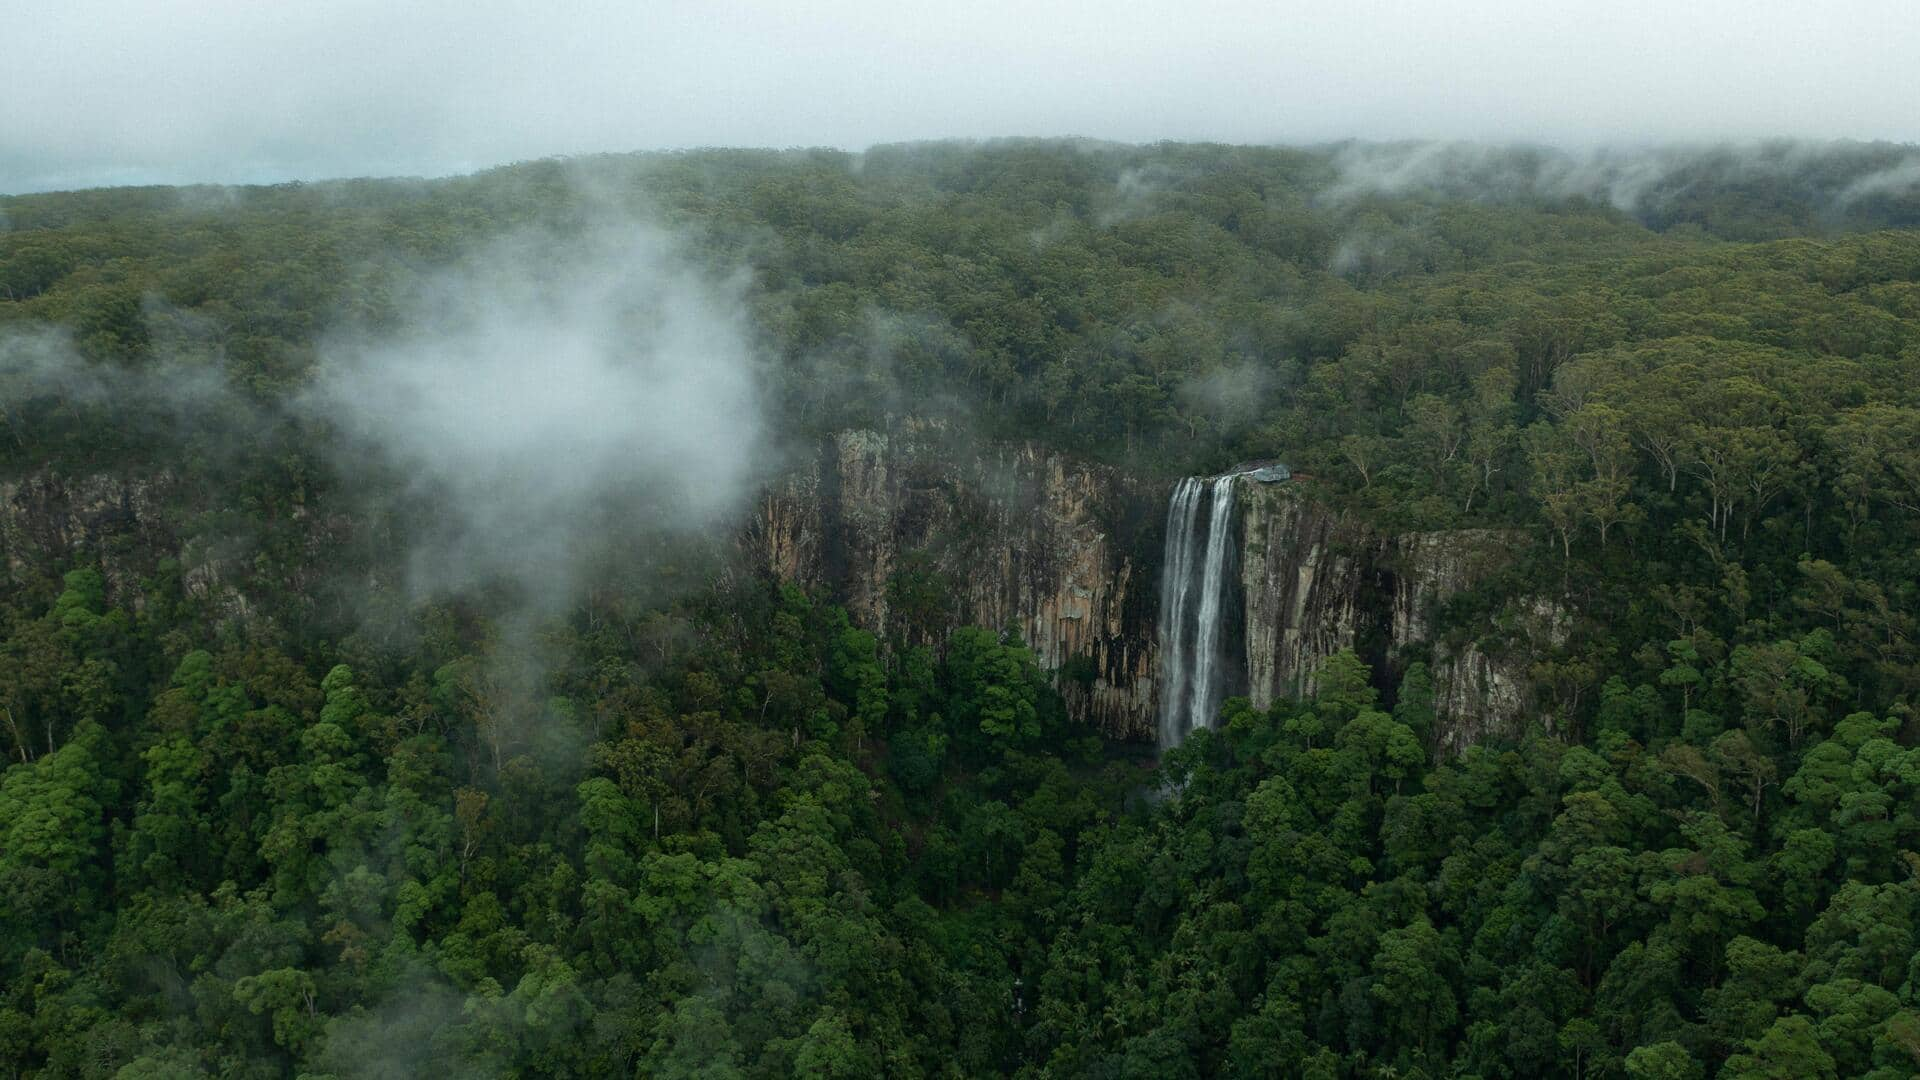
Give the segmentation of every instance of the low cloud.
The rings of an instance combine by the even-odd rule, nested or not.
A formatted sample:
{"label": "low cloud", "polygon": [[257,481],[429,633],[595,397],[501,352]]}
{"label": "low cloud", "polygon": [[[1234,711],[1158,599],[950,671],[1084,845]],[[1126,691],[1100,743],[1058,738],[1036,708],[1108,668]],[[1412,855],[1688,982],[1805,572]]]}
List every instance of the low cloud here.
{"label": "low cloud", "polygon": [[[153,299],[126,299],[132,346],[58,326],[0,328],[0,448],[23,460],[59,455],[75,430],[96,443],[219,477],[272,474],[274,457],[296,447],[327,462],[327,521],[352,521],[373,573],[335,582],[376,642],[403,641],[414,602],[457,595],[478,598],[495,623],[484,675],[524,705],[538,700],[552,650],[542,643],[548,626],[594,592],[649,604],[704,586],[734,522],[776,465],[763,410],[762,352],[748,317],[743,277],[715,272],[676,237],[628,210],[599,210],[561,226],[521,230],[412,277],[398,261],[384,278],[403,282],[379,323],[339,326],[324,338],[308,385],[288,399],[263,398],[230,377],[217,326]],[[609,200],[584,191],[576,204],[606,206]]]}
{"label": "low cloud", "polygon": [[1914,108],[1920,74],[1910,55],[1920,22],[1906,0],[1862,0],[1846,5],[1616,0],[1605,8],[1508,0],[1435,4],[1167,3],[1108,5],[1004,0],[926,7],[909,20],[878,0],[802,5],[726,0],[718,4],[562,5],[336,2],[265,4],[227,0],[67,1],[36,6],[21,28],[0,120],[0,193],[116,183],[251,182],[363,175],[443,174],[546,155],[692,146],[860,146],[931,138],[1069,134],[1125,141],[1307,142],[1343,138],[1459,138],[1582,141],[1790,137],[1920,138]]}
{"label": "low cloud", "polygon": [[627,219],[578,230],[522,232],[494,242],[425,280],[405,299],[398,330],[339,337],[328,345],[314,383],[296,408],[338,426],[343,474],[397,479],[412,506],[407,579],[417,595],[501,583],[519,584],[525,602],[550,612],[578,593],[587,556],[629,538],[634,546],[704,533],[742,507],[763,475],[759,364],[742,302],[743,283],[703,271],[666,233]]}
{"label": "low cloud", "polygon": [[[122,435],[158,429],[178,432],[199,426],[199,422],[245,409],[227,384],[218,353],[202,341],[187,345],[203,326],[199,321],[149,301],[142,319],[162,352],[155,361],[136,367],[87,360],[69,328],[36,324],[0,330],[0,436],[18,447],[28,447],[52,414],[79,411],[110,416],[102,425],[110,424]],[[243,431],[251,426],[239,419]]]}
{"label": "low cloud", "polygon": [[1629,213],[1647,212],[1701,184],[1726,186],[1766,182],[1786,184],[1796,197],[1832,211],[1871,195],[1908,193],[1920,186],[1920,153],[1884,144],[1776,140],[1664,146],[1600,146],[1575,151],[1516,144],[1459,142],[1354,143],[1341,146],[1333,156],[1338,178],[1321,193],[1323,200],[1338,203],[1375,195],[1422,195],[1487,202],[1584,198]]}
{"label": "low cloud", "polygon": [[1894,165],[1867,174],[1853,181],[1840,193],[1839,200],[1842,205],[1848,205],[1861,200],[1883,195],[1890,196],[1910,195],[1920,191],[1920,154],[1913,154]]}
{"label": "low cloud", "polygon": [[1094,218],[1097,225],[1102,228],[1149,215],[1158,209],[1165,194],[1187,176],[1181,171],[1162,163],[1150,163],[1146,165],[1122,169],[1110,189],[1102,189]]}
{"label": "low cloud", "polygon": [[1226,427],[1246,423],[1258,415],[1281,380],[1273,365],[1251,362],[1221,367],[1186,380],[1179,387],[1178,396],[1188,408],[1205,414]]}

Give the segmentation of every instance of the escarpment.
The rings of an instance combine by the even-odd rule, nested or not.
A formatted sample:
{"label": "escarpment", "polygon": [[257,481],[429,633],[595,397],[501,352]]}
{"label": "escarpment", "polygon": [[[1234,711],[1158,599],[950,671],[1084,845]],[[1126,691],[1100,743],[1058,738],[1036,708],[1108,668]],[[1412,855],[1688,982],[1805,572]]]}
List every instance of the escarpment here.
{"label": "escarpment", "polygon": [[745,536],[749,550],[775,577],[829,590],[861,626],[914,643],[937,645],[961,625],[1016,629],[1044,667],[1054,669],[1071,712],[1115,737],[1145,739],[1153,734],[1157,653],[1153,624],[1159,496],[1109,469],[1021,443],[970,450],[956,448],[942,429],[926,427],[888,434],[847,430],[824,440],[818,460],[765,492]]}
{"label": "escarpment", "polygon": [[[1053,670],[1073,712],[1114,738],[1161,740],[1212,717],[1169,720],[1166,687],[1195,683],[1197,657],[1220,660],[1214,678],[1225,693],[1247,693],[1257,707],[1312,692],[1314,671],[1333,652],[1352,647],[1391,688],[1414,660],[1427,662],[1434,686],[1437,751],[1451,754],[1482,738],[1517,736],[1531,698],[1531,658],[1556,640],[1558,612],[1549,604],[1502,599],[1489,614],[1444,618],[1449,603],[1494,579],[1523,536],[1487,528],[1389,534],[1317,500],[1303,486],[1251,472],[1208,480],[1209,489],[1232,492],[1234,517],[1195,513],[1164,487],[1023,443],[957,452],[937,427],[898,432],[844,431],[823,441],[817,459],[764,493],[745,537],[751,555],[774,577],[825,589],[846,605],[856,622],[885,635],[935,646],[959,626],[1012,627]],[[1203,556],[1228,566],[1226,592],[1217,604],[1194,601],[1207,579]],[[1193,586],[1179,597],[1190,618],[1166,620],[1162,584],[1170,572]],[[1224,530],[1225,543],[1165,544],[1167,531],[1205,525]],[[1214,644],[1195,651],[1196,620],[1212,619]],[[1177,696],[1216,708],[1220,694],[1180,692]],[[1163,640],[1170,624],[1182,627],[1183,643]],[[1181,551],[1178,568],[1165,566],[1168,551]]]}
{"label": "escarpment", "polygon": [[[818,588],[845,604],[856,623],[894,640],[938,647],[962,625],[1015,630],[1052,672],[1072,714],[1113,738],[1169,743],[1163,582],[1170,500],[1177,489],[1030,444],[968,445],[938,426],[908,426],[896,432],[843,431],[822,440],[814,457],[763,491],[737,536],[748,562],[774,578]],[[1230,494],[1230,515],[1173,514],[1178,523],[1207,518],[1225,544],[1188,545],[1182,566],[1204,603],[1187,595],[1191,621],[1173,680],[1194,685],[1199,656],[1216,660],[1218,692],[1178,694],[1212,711],[1225,694],[1246,693],[1257,707],[1312,692],[1315,670],[1333,652],[1352,647],[1390,688],[1415,660],[1427,663],[1435,690],[1435,750],[1452,754],[1481,739],[1518,737],[1532,701],[1531,664],[1564,636],[1564,612],[1539,598],[1476,595],[1498,576],[1521,535],[1487,528],[1391,534],[1327,505],[1302,484],[1244,473],[1208,479],[1209,490]],[[112,601],[139,609],[152,582],[177,572],[179,591],[218,620],[254,621],[266,599],[304,591],[299,580],[257,580],[246,546],[189,508],[183,482],[169,472],[63,474],[47,469],[0,481],[0,567],[14,587],[53,580],[75,566],[99,569]],[[318,574],[355,524],[316,511],[291,525],[310,555],[292,573]],[[1217,598],[1201,564],[1217,557],[1224,568]],[[1214,721],[1208,716],[1187,718],[1172,731]],[[1213,620],[1202,649],[1199,620]]]}
{"label": "escarpment", "polygon": [[1506,564],[1525,536],[1512,530],[1478,529],[1385,533],[1311,499],[1294,486],[1242,481],[1239,486],[1242,518],[1242,582],[1245,598],[1249,693],[1258,708],[1278,698],[1312,693],[1314,669],[1334,652],[1351,646],[1387,682],[1396,681],[1414,659],[1427,662],[1434,687],[1437,749],[1450,755],[1483,738],[1518,736],[1531,696],[1529,669],[1534,655],[1558,642],[1563,617],[1556,607],[1537,599],[1505,600],[1492,614],[1444,625],[1439,613],[1451,601],[1491,580]]}
{"label": "escarpment", "polygon": [[72,475],[43,471],[0,481],[0,553],[8,582],[23,586],[37,577],[53,577],[66,570],[89,566],[101,572],[110,600],[136,607],[144,602],[142,579],[154,572],[161,554],[178,550],[179,542],[163,508],[175,483],[171,474],[133,475],[99,473]]}
{"label": "escarpment", "polygon": [[325,515],[296,508],[286,524],[300,557],[278,559],[279,573],[265,575],[255,557],[263,538],[228,527],[229,519],[206,501],[204,487],[165,468],[75,472],[45,468],[0,479],[0,583],[19,589],[55,583],[64,572],[90,568],[100,573],[109,602],[138,612],[146,607],[151,591],[176,574],[178,594],[216,621],[253,626],[266,619],[258,599],[269,596],[282,604],[308,605],[353,524],[341,514]]}

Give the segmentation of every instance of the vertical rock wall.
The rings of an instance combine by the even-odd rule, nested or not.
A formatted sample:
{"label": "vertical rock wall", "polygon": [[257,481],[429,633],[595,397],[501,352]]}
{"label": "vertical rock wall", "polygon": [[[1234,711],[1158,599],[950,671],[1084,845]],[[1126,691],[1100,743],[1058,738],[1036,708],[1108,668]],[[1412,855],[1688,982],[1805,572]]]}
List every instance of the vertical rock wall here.
{"label": "vertical rock wall", "polygon": [[1246,619],[1246,647],[1249,692],[1255,707],[1267,708],[1273,700],[1311,692],[1312,674],[1322,660],[1340,649],[1356,646],[1380,620],[1381,613],[1363,603],[1368,577],[1380,554],[1378,539],[1349,519],[1298,496],[1290,485],[1243,482],[1239,486],[1243,539],[1241,563]]}
{"label": "vertical rock wall", "polygon": [[1242,560],[1250,692],[1255,705],[1265,707],[1276,698],[1311,693],[1314,668],[1332,653],[1351,646],[1378,672],[1395,679],[1412,657],[1427,658],[1435,687],[1437,749],[1449,755],[1482,738],[1517,736],[1531,696],[1528,668],[1536,650],[1559,642],[1561,616],[1551,604],[1528,601],[1512,618],[1477,626],[1440,628],[1435,617],[1438,607],[1499,573],[1523,537],[1507,530],[1470,529],[1388,535],[1304,497],[1300,487],[1242,482],[1241,493],[1245,547]]}
{"label": "vertical rock wall", "polygon": [[[1028,445],[960,447],[939,427],[887,433],[844,431],[823,442],[817,466],[794,475],[765,493],[746,535],[747,550],[778,578],[827,589],[846,605],[857,623],[877,632],[935,645],[958,626],[1015,627],[1046,668],[1062,670],[1060,685],[1074,714],[1118,738],[1151,738],[1155,716],[1154,570],[1163,495],[1138,489],[1113,472]],[[927,599],[952,596],[952,609],[928,610]]]}
{"label": "vertical rock wall", "polygon": [[[1072,711],[1114,738],[1152,740],[1158,708],[1156,623],[1167,489],[1030,445],[964,446],[941,428],[909,426],[898,432],[847,431],[822,441],[817,459],[766,490],[741,536],[749,560],[775,577],[827,589],[868,629],[936,646],[958,626],[1014,627],[1058,678]],[[1385,535],[1312,499],[1299,483],[1266,483],[1237,480],[1240,607],[1225,630],[1244,642],[1245,688],[1257,706],[1312,691],[1312,672],[1327,655],[1349,646],[1390,680],[1414,657],[1429,660],[1435,684],[1438,750],[1450,754],[1482,738],[1516,736],[1531,700],[1529,661],[1564,638],[1564,614],[1547,602],[1512,598],[1464,624],[1440,625],[1438,608],[1499,572],[1518,537],[1491,529]],[[183,537],[167,503],[178,482],[159,471],[147,476],[34,474],[0,482],[0,568],[14,584],[50,579],[78,564],[99,567],[116,602],[141,604],[143,582],[165,557],[178,560],[184,586],[222,618],[250,618],[245,566],[212,550],[216,537]],[[318,518],[309,527],[312,567],[324,567],[350,523]]]}
{"label": "vertical rock wall", "polygon": [[209,512],[208,489],[163,468],[132,472],[67,472],[45,469],[0,480],[0,581],[12,586],[53,583],[66,571],[86,566],[101,572],[109,602],[138,611],[146,605],[148,584],[169,560],[187,598],[202,604],[210,617],[248,627],[265,622],[251,596],[266,591],[309,598],[327,574],[338,572],[337,553],[352,524],[346,517],[294,514],[305,546],[305,557],[284,567],[285,580],[265,581],[251,556],[251,539],[204,526],[193,529],[194,519]]}
{"label": "vertical rock wall", "polygon": [[7,580],[18,586],[38,577],[52,578],[79,565],[91,566],[102,573],[110,599],[136,607],[144,601],[141,579],[152,572],[161,553],[177,550],[178,544],[161,508],[173,480],[166,474],[138,477],[107,474],[62,475],[44,472],[0,481],[0,554]]}
{"label": "vertical rock wall", "polygon": [[[1060,684],[1076,714],[1115,738],[1152,739],[1158,707],[1156,628],[1166,490],[1029,445],[957,449],[936,428],[896,433],[845,431],[823,442],[818,461],[767,492],[747,533],[747,549],[773,576],[829,590],[867,628],[935,645],[959,625],[1015,626],[1048,668],[1065,668]],[[1415,657],[1427,660],[1435,683],[1437,750],[1453,754],[1479,738],[1517,736],[1531,698],[1529,658],[1558,639],[1557,612],[1548,604],[1504,605],[1499,624],[1442,627],[1435,616],[1440,606],[1498,573],[1520,536],[1488,529],[1386,534],[1316,501],[1297,483],[1265,483],[1243,477],[1237,481],[1240,610],[1230,632],[1244,639],[1245,688],[1257,707],[1312,691],[1313,672],[1328,655],[1350,646],[1389,682]],[[956,601],[950,610],[914,610],[912,583],[920,579]]]}

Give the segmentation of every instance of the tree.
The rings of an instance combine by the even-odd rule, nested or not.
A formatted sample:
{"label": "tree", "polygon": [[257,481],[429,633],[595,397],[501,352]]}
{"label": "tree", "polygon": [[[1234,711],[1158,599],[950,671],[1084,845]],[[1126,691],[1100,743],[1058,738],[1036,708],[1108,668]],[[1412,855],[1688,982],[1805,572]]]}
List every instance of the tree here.
{"label": "tree", "polygon": [[1603,547],[1613,526],[1638,519],[1643,513],[1627,500],[1631,491],[1634,459],[1625,416],[1618,410],[1600,402],[1581,406],[1563,419],[1560,425],[1570,440],[1586,456],[1592,476],[1578,484],[1576,501],[1582,513],[1595,523]]}
{"label": "tree", "polygon": [[1571,542],[1585,505],[1578,474],[1578,448],[1555,425],[1542,421],[1531,425],[1522,432],[1522,442],[1530,469],[1529,489],[1539,503],[1547,522],[1559,538],[1564,558],[1570,559]]}
{"label": "tree", "polygon": [[998,751],[1024,745],[1040,737],[1043,731],[1041,705],[1045,696],[1045,682],[1036,665],[1031,651],[1011,636],[1003,640],[978,629],[964,629],[955,633],[949,644],[946,667],[948,689],[946,714],[956,722],[961,737],[984,736],[985,745]]}
{"label": "tree", "polygon": [[1798,1015],[1784,1017],[1774,1022],[1762,1036],[1749,1042],[1745,1053],[1734,1055],[1727,1060],[1724,1074],[1735,1080],[1836,1080],[1838,1074],[1833,1058],[1822,1049],[1808,1020]]}
{"label": "tree", "polygon": [[115,785],[105,775],[101,755],[109,746],[105,732],[92,724],[83,724],[65,744],[33,762],[12,767],[0,779],[0,901],[2,957],[15,962],[24,949],[37,945],[58,946],[62,936],[103,897],[100,886],[106,860],[102,858],[103,812],[115,795]]}
{"label": "tree", "polygon": [[747,1075],[739,1066],[740,1053],[725,1015],[710,998],[702,995],[688,995],[680,998],[671,1009],[661,1014],[654,1039],[641,1064],[642,1073],[667,1080],[741,1080]]}
{"label": "tree", "polygon": [[1790,745],[1797,746],[1805,735],[1823,717],[1818,702],[1841,691],[1840,683],[1821,659],[1831,653],[1831,637],[1823,631],[1814,631],[1801,640],[1737,646],[1729,659],[1730,681],[1742,695],[1748,714],[1766,726],[1784,729]]}
{"label": "tree", "polygon": [[834,1009],[824,1009],[801,1038],[796,1040],[793,1050],[793,1075],[821,1080],[874,1076],[875,1064],[871,1055],[857,1043],[845,1018]]}
{"label": "tree", "polygon": [[1424,1055],[1433,1051],[1458,1019],[1457,1004],[1444,974],[1458,962],[1430,922],[1423,915],[1406,926],[1381,935],[1379,951],[1373,956],[1370,996],[1381,1004],[1392,1045]]}
{"label": "tree", "polygon": [[255,1014],[264,1014],[270,1016],[274,1041],[292,1054],[299,1054],[320,1029],[314,980],[307,972],[292,968],[280,968],[239,979],[234,985],[234,998]]}
{"label": "tree", "polygon": [[1624,1063],[1627,1074],[1634,1080],[1702,1080],[1705,1075],[1705,1067],[1676,1042],[1667,1041],[1636,1048],[1628,1054]]}

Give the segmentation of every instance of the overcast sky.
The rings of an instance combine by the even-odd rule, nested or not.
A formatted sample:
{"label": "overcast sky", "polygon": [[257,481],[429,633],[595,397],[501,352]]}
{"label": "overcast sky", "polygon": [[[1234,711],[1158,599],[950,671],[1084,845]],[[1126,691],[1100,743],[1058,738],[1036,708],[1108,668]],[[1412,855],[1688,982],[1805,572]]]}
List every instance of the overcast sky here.
{"label": "overcast sky", "polygon": [[1348,137],[1528,140],[1577,145],[1785,137],[1920,140],[1920,3],[1915,0],[1192,0],[1185,2],[986,0],[941,4],[878,0],[548,2],[491,0],[0,0],[7,41],[0,77],[0,192],[140,182],[253,181],[383,174],[444,174],[551,154],[718,145],[863,147],[878,142],[963,136],[1076,135],[1131,141],[1169,139],[1306,142]]}

